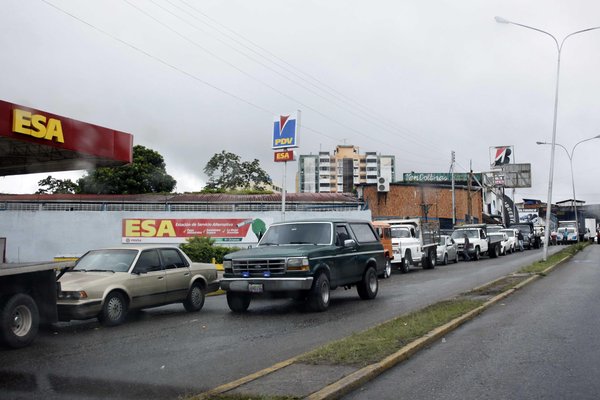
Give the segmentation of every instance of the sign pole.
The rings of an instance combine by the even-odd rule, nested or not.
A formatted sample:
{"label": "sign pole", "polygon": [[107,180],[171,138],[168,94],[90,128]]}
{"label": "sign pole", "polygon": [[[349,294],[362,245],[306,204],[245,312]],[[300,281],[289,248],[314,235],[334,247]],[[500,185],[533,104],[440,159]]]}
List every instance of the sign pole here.
{"label": "sign pole", "polygon": [[282,221],[285,221],[285,212],[286,192],[286,181],[287,165],[287,161],[285,161],[284,164],[283,180],[282,189]]}

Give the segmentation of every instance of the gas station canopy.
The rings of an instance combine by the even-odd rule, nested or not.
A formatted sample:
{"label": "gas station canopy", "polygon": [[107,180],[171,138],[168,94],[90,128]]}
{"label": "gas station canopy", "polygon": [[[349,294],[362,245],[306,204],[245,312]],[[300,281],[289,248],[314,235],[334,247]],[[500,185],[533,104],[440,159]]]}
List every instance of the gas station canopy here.
{"label": "gas station canopy", "polygon": [[108,167],[124,165],[132,162],[133,135],[106,128],[0,100],[0,176],[59,171],[91,169],[99,167]]}

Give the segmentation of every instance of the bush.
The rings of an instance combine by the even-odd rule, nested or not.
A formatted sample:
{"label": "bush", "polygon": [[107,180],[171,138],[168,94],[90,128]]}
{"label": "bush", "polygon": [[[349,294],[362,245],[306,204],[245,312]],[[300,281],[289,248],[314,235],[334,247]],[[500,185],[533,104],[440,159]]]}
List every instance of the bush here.
{"label": "bush", "polygon": [[215,263],[222,263],[224,255],[239,250],[241,248],[220,246],[214,245],[215,240],[209,237],[193,237],[186,239],[187,243],[181,243],[179,247],[193,262],[201,262],[212,263],[214,257]]}

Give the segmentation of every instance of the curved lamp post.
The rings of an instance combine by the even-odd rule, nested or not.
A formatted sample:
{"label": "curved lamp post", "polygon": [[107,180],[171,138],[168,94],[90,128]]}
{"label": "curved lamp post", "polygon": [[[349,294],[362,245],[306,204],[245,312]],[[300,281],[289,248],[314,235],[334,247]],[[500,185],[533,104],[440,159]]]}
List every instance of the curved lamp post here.
{"label": "curved lamp post", "polygon": [[[595,139],[600,139],[600,134],[591,138],[585,139],[578,142],[574,145],[570,153],[566,148],[566,147],[559,143],[555,143],[555,145],[560,147],[564,149],[569,159],[571,172],[572,184],[573,202],[576,224],[578,232],[579,230],[579,225],[577,209],[576,199],[574,178],[573,163],[573,157],[575,149],[581,143]],[[551,143],[537,141],[536,144],[541,145],[551,145]],[[579,233],[576,240],[579,241]]]}
{"label": "curved lamp post", "polygon": [[552,196],[552,190],[554,166],[555,149],[556,141],[556,129],[558,102],[560,67],[561,52],[564,44],[569,37],[582,33],[594,30],[600,29],[600,26],[581,30],[571,33],[564,37],[560,43],[553,35],[543,30],[526,25],[510,21],[504,18],[496,16],[495,19],[497,23],[510,24],[533,30],[545,34],[552,38],[556,45],[557,55],[556,81],[555,86],[555,98],[554,107],[553,126],[549,175],[548,191],[546,217],[544,237],[543,261],[547,261],[548,252]]}

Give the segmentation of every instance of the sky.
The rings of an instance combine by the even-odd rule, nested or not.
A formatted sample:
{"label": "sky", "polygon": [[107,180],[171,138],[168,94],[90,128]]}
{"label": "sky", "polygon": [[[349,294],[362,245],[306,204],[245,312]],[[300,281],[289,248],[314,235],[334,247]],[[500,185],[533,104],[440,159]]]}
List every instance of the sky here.
{"label": "sky", "polygon": [[[406,172],[449,172],[452,150],[456,155],[456,172],[490,171],[490,146],[514,146],[514,161],[532,164],[532,188],[517,189],[515,197],[547,200],[551,146],[535,144],[552,140],[558,49],[551,36],[511,24],[497,24],[495,16],[549,32],[559,40],[578,30],[600,26],[600,1],[512,0],[410,1],[212,0],[3,0],[0,16],[0,99],[78,120],[133,134],[135,143],[157,150],[165,159],[167,172],[177,180],[176,192],[200,191],[207,181],[202,169],[213,155],[223,150],[239,155],[244,162],[257,159],[276,184],[283,185],[283,163],[273,163],[272,126],[275,116],[301,111],[298,155],[334,150],[340,144],[354,145],[364,152],[396,155],[396,179]],[[556,139],[564,148],[556,147],[552,202],[573,198],[569,156],[572,152],[576,197],[590,204],[600,204],[600,179],[597,172],[600,139],[577,143],[600,134],[600,29],[568,37],[561,51]],[[49,175],[63,179],[78,179],[84,171],[0,177],[0,193],[35,193],[38,181]],[[289,192],[295,191],[296,162],[289,162],[285,182]]]}

